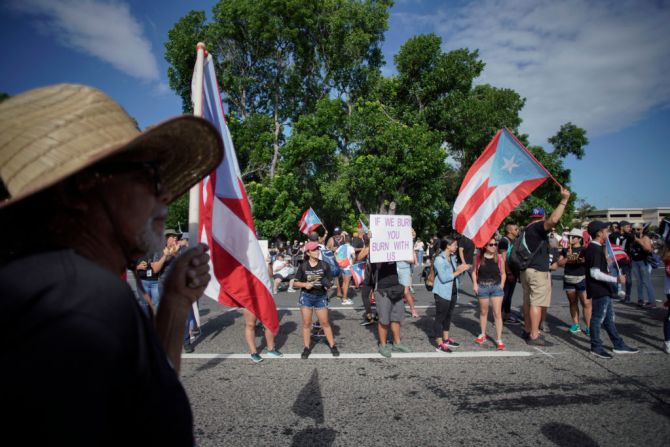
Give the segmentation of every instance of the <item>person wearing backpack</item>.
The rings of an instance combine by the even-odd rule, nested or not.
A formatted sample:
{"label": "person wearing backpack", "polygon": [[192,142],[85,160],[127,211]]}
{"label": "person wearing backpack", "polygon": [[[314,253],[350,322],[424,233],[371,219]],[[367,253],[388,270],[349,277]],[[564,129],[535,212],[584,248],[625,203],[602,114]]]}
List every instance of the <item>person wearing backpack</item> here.
{"label": "person wearing backpack", "polygon": [[505,227],[506,235],[501,238],[498,244],[498,252],[504,256],[506,273],[503,291],[502,311],[503,323],[517,325],[521,322],[511,315],[511,304],[513,295],[520,272],[513,270],[509,263],[509,256],[513,247],[513,244],[519,234],[519,228],[517,224],[509,223]]}
{"label": "person wearing backpack", "polygon": [[[550,307],[551,299],[551,282],[549,274],[550,266],[548,237],[550,232],[558,223],[564,212],[570,196],[570,190],[561,187],[561,200],[550,216],[545,220],[545,210],[539,207],[533,209],[530,216],[533,220],[519,237],[520,241],[516,245],[517,253],[522,245],[530,254],[527,264],[520,266],[520,275],[524,299],[523,303],[525,331],[524,335],[529,345],[541,346],[545,344],[540,335],[540,325],[542,317],[542,309]],[[510,257],[514,260],[514,249]]]}
{"label": "person wearing backpack", "polygon": [[473,289],[475,294],[478,299],[480,308],[480,324],[481,332],[479,336],[475,339],[475,343],[481,345],[487,341],[486,331],[488,322],[489,301],[493,306],[493,310],[496,333],[496,337],[495,342],[497,350],[505,350],[505,345],[502,340],[502,331],[503,327],[502,312],[503,289],[506,277],[504,256],[498,253],[498,244],[495,238],[491,238],[475,257],[475,262],[472,274],[473,278]]}

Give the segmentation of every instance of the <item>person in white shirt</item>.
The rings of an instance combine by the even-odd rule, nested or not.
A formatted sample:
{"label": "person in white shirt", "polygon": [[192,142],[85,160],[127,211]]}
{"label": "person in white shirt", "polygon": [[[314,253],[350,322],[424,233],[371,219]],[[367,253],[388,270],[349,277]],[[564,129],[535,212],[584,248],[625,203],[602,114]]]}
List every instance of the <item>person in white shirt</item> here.
{"label": "person in white shirt", "polygon": [[293,275],[294,273],[294,269],[289,262],[286,261],[284,255],[280,253],[277,256],[272,268],[273,272],[273,293],[276,294],[278,293],[278,287],[284,280],[289,279],[289,285],[288,292],[295,292],[295,289],[293,287],[294,279]]}

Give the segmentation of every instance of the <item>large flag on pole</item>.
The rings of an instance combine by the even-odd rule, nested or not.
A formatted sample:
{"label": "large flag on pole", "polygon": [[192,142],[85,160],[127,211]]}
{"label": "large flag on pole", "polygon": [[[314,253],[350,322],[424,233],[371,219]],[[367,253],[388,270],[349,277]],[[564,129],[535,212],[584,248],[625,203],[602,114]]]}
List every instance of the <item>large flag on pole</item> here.
{"label": "large flag on pole", "polygon": [[508,129],[501,129],[495,136],[480,156],[470,168],[463,181],[453,208],[453,227],[460,233],[471,239],[477,247],[482,247],[492,236],[501,223],[517,205],[546,180],[550,175],[547,171],[514,136]]}
{"label": "large flag on pole", "polygon": [[[271,284],[266,263],[258,240],[249,202],[242,180],[231,136],[225,120],[225,116],[216,79],[212,57],[208,55],[204,61],[202,91],[203,96],[202,116],[214,124],[221,133],[225,148],[224,158],[220,166],[200,183],[200,208],[199,231],[200,241],[208,244],[210,248],[212,279],[205,292],[206,295],[229,307],[244,307],[253,313],[272,333],[277,334],[279,325],[276,306],[271,291]],[[193,84],[192,92],[199,87]]]}
{"label": "large flag on pole", "polygon": [[307,235],[312,231],[316,229],[322,223],[316,214],[311,207],[304,212],[299,222],[299,227],[301,232]]}

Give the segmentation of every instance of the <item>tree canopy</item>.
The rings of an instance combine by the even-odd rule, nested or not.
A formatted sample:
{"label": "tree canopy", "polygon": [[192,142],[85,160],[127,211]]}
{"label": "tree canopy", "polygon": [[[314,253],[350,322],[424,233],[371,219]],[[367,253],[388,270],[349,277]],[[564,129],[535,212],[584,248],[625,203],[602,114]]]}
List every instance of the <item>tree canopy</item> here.
{"label": "tree canopy", "polygon": [[[464,175],[498,130],[505,126],[527,143],[528,135],[519,135],[520,115],[526,99],[510,89],[474,83],[486,67],[477,50],[465,48],[444,52],[442,39],[434,34],[416,35],[407,40],[394,57],[395,75],[383,76],[381,45],[388,23],[391,0],[237,0],[218,2],[208,23],[204,11],[193,11],[180,19],[170,31],[166,49],[170,87],[182,97],[184,112],[190,112],[190,87],[195,55],[195,43],[203,40],[214,60],[243,177],[252,205],[256,225],[263,237],[297,237],[299,216],[311,205],[329,230],[338,225],[352,230],[367,214],[393,212],[413,215],[413,225],[421,235],[450,230],[451,208]],[[538,146],[529,148],[561,184],[569,188],[570,174],[562,162],[570,153],[581,159],[587,140],[584,130],[568,122],[548,141],[555,147],[551,153]],[[527,208],[538,203],[551,209],[560,199],[557,186],[547,181],[509,217],[523,223]],[[571,219],[572,204],[565,218]]]}

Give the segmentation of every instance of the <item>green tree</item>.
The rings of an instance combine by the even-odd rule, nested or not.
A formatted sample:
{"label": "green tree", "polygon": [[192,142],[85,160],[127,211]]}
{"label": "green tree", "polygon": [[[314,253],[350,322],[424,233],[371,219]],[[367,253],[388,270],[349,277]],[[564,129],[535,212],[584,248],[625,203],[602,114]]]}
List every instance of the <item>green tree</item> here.
{"label": "green tree", "polygon": [[10,98],[10,95],[4,92],[0,92],[0,102],[2,102],[7,99]]}

